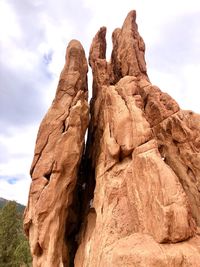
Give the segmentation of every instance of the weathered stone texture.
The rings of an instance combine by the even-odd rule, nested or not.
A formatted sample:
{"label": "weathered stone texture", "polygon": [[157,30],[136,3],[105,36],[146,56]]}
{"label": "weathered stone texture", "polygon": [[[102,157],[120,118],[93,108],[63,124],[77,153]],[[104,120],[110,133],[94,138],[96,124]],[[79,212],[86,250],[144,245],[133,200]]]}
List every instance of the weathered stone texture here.
{"label": "weathered stone texture", "polygon": [[[105,51],[101,54],[101,49],[105,49],[105,28],[101,29],[94,38],[90,52],[90,62],[94,77],[93,98],[91,102],[91,119],[89,131],[89,138],[94,142],[88,142],[89,150],[88,156],[94,164],[96,185],[94,193],[93,206],[90,210],[83,226],[78,250],[75,259],[75,266],[138,266],[157,266],[161,267],[184,266],[200,266],[199,260],[200,256],[199,252],[200,241],[196,234],[199,214],[198,208],[199,194],[197,187],[199,159],[199,151],[195,145],[199,146],[199,123],[193,124],[190,120],[191,113],[181,111],[178,105],[170,96],[151,84],[147,75],[144,56],[145,48],[144,43],[137,31],[137,26],[135,22],[135,12],[130,12],[127,17],[122,28],[114,31],[113,36],[113,49],[111,62],[106,62]],[[199,115],[194,115],[198,121]],[[194,151],[196,151],[194,164],[194,158]]]}
{"label": "weathered stone texture", "polygon": [[69,214],[69,208],[72,202],[73,195],[73,191],[76,185],[78,169],[84,146],[84,137],[88,122],[87,85],[87,72],[88,68],[83,49],[79,42],[72,40],[68,46],[66,56],[66,63],[60,77],[55,99],[40,126],[37,139],[33,162],[31,167],[32,183],[30,189],[28,205],[25,212],[24,227],[29,238],[31,251],[33,258],[33,267],[53,267],[67,265],[69,260],[68,249],[65,240],[65,223]]}
{"label": "weathered stone texture", "polygon": [[[31,171],[32,179],[28,206],[25,215],[25,229],[29,237],[33,260],[33,266],[58,267],[62,266],[91,267],[114,267],[118,266],[145,267],[200,267],[200,116],[190,111],[183,111],[171,97],[150,83],[147,73],[145,58],[145,45],[137,29],[135,11],[130,11],[121,29],[116,29],[113,34],[113,49],[110,62],[106,62],[106,28],[102,27],[97,33],[93,40],[90,51],[89,60],[93,75],[93,96],[90,103],[90,122],[88,126],[87,83],[87,65],[82,48],[78,42],[72,41],[68,47],[66,64],[60,78],[55,100],[40,127]],[[88,128],[86,147],[83,153],[85,129]]]}

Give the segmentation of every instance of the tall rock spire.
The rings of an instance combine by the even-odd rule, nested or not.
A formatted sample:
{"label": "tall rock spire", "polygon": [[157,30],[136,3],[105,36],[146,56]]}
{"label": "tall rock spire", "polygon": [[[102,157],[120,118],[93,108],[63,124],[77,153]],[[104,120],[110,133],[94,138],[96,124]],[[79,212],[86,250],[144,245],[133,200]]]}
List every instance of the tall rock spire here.
{"label": "tall rock spire", "polygon": [[[90,121],[88,125],[88,108],[86,100],[87,90],[87,65],[82,47],[77,41],[73,41],[68,45],[66,65],[61,75],[55,99],[40,127],[36,144],[35,154],[31,170],[32,181],[24,223],[26,232],[29,238],[33,260],[33,267],[72,267],[124,267],[129,266],[136,267],[195,267],[200,266],[200,153],[200,115],[187,111],[182,111],[175,100],[155,86],[151,84],[147,74],[145,59],[145,45],[138,32],[135,11],[130,11],[122,27],[113,32],[113,49],[110,62],[106,62],[106,28],[102,26],[95,36],[91,45],[89,60],[93,75],[93,94],[90,104]],[[88,126],[87,145],[84,151],[84,133]]]}
{"label": "tall rock spire", "polygon": [[73,40],[69,43],[66,54],[66,62],[63,70],[61,74],[55,98],[49,110],[41,123],[37,138],[33,162],[31,169],[32,183],[30,189],[28,205],[25,212],[24,226],[29,239],[33,262],[33,267],[48,267],[65,266],[69,265],[69,247],[67,247],[66,220],[69,220],[70,209],[73,199],[73,191],[75,190],[79,166],[84,147],[84,137],[88,124],[87,84],[87,71],[88,69],[83,48],[78,41]]}
{"label": "tall rock spire", "polygon": [[111,58],[111,62],[114,75],[114,82],[116,82],[126,75],[138,77],[143,77],[147,78],[147,72],[145,58],[144,59],[145,53],[145,46],[144,42],[142,38],[138,32],[138,27],[136,23],[136,11],[131,11],[127,16],[121,29],[116,29],[113,33],[112,37],[113,45],[113,49]]}

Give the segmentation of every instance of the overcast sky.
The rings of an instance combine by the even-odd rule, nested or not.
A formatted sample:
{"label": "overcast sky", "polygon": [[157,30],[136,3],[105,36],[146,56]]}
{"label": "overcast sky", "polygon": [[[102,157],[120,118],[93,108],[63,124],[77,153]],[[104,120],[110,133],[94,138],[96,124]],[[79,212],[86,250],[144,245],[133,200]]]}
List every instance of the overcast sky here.
{"label": "overcast sky", "polygon": [[200,92],[199,84],[200,68],[200,0],[169,0],[165,1],[155,0],[126,0],[120,1],[110,0],[0,0],[0,140],[0,196],[9,199],[13,199],[26,205],[30,181],[29,170],[33,155],[35,141],[39,123],[53,100],[59,76],[64,63],[66,46],[71,39],[79,39],[84,46],[87,55],[92,38],[101,26],[107,26],[108,58],[111,50],[111,34],[114,29],[121,26],[127,14],[131,10],[136,9],[139,31],[146,44],[146,58],[149,76],[152,83],[157,85],[163,90],[175,98],[183,109],[191,109],[200,114],[199,96]]}

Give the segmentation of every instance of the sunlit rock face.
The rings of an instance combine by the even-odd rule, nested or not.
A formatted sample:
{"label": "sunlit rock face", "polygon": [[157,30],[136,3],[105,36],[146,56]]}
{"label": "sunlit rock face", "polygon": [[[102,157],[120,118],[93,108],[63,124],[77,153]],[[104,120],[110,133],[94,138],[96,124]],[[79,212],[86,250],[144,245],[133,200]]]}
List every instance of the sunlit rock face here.
{"label": "sunlit rock face", "polygon": [[[78,41],[71,41],[67,49],[65,66],[61,74],[55,98],[50,109],[41,124],[36,143],[35,153],[31,169],[32,182],[24,220],[24,227],[29,239],[33,261],[33,267],[72,267],[127,267],[195,267],[200,266],[200,121],[200,115],[187,111],[182,111],[176,101],[151,83],[147,74],[145,59],[145,44],[138,32],[135,11],[130,11],[122,27],[113,32],[113,49],[110,62],[106,62],[106,28],[102,27],[93,39],[90,50],[89,61],[93,75],[93,94],[89,108],[87,102],[87,64],[82,46]],[[88,127],[87,139],[85,133]]]}
{"label": "sunlit rock face", "polygon": [[72,204],[74,199],[74,192],[76,191],[77,179],[80,162],[84,149],[84,140],[85,132],[88,126],[89,110],[87,99],[87,73],[88,67],[83,48],[79,42],[72,40],[68,46],[66,54],[66,63],[61,74],[55,98],[49,110],[41,123],[37,138],[33,162],[31,169],[32,183],[30,189],[28,205],[25,212],[24,227],[29,239],[31,251],[33,258],[33,266],[43,267],[69,266],[69,253],[71,248],[68,245],[70,237],[68,236],[73,229],[76,218],[73,218]]}

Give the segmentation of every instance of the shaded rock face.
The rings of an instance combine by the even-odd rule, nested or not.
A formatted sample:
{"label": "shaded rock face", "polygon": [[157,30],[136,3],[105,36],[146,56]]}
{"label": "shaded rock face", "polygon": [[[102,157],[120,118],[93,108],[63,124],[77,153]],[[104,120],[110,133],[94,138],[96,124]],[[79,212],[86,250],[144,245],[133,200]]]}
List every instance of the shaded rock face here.
{"label": "shaded rock face", "polygon": [[[56,267],[64,266],[89,267],[113,267],[117,266],[148,267],[179,267],[200,266],[200,120],[200,116],[190,111],[183,111],[171,97],[149,82],[144,55],[145,45],[137,30],[135,11],[130,11],[121,29],[116,29],[113,34],[113,49],[110,62],[106,62],[106,27],[99,30],[93,40],[90,51],[89,60],[93,75],[93,96],[90,102],[90,123],[87,99],[87,64],[83,49],[78,41],[71,41],[66,52],[66,64],[61,74],[55,98],[50,109],[42,122],[39,130],[31,172],[32,178],[28,205],[25,212],[24,227],[29,239],[33,260],[33,267],[43,266]],[[87,127],[88,131],[86,145],[84,149],[84,137]]]}

